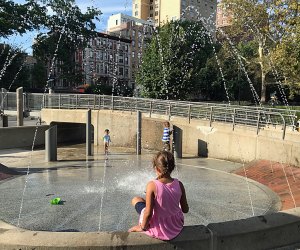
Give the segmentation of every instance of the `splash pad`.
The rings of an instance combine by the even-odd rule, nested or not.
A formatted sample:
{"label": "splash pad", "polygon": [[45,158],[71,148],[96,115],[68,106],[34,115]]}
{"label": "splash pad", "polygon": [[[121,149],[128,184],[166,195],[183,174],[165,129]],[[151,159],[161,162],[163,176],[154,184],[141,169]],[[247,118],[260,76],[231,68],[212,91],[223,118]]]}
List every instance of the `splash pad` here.
{"label": "splash pad", "polygon": [[[0,209],[0,218],[6,222],[19,227],[30,230],[61,232],[87,232],[110,231],[125,231],[137,222],[137,216],[130,204],[131,197],[144,194],[146,183],[154,177],[151,165],[152,152],[147,152],[141,156],[137,156],[129,152],[112,151],[107,160],[100,151],[86,161],[78,160],[70,160],[74,152],[80,159],[80,150],[83,154],[84,148],[78,148],[73,151],[67,150],[64,154],[64,159],[51,165],[39,162],[38,157],[29,175],[18,176],[2,182],[0,186],[0,197],[3,202]],[[177,168],[173,173],[173,177],[178,178],[185,184],[191,209],[185,217],[185,226],[214,223],[253,217],[249,200],[247,186],[245,179],[229,172],[241,168],[240,164],[210,159],[191,158],[177,160]],[[262,215],[280,210],[280,203],[278,197],[270,190],[264,186],[253,181],[249,181],[250,189],[253,194],[252,201],[255,215]],[[26,177],[27,179],[27,188],[24,198],[22,211],[19,215],[19,208]],[[57,196],[61,198],[60,204],[52,206],[49,201]]]}

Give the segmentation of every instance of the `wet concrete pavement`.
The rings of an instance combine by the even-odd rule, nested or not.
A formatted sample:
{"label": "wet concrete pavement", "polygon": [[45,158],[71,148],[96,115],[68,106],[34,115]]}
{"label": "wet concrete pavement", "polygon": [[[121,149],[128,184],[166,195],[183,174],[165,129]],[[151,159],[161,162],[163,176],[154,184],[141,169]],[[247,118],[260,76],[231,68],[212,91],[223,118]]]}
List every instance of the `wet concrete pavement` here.
{"label": "wet concrete pavement", "polygon": [[[84,145],[69,145],[71,146],[60,147],[58,153],[58,162],[45,163],[43,150],[34,151],[19,149],[0,151],[0,163],[26,173],[29,167],[29,174],[0,181],[0,219],[14,225],[31,230],[64,231],[111,231],[126,230],[131,226],[137,223],[137,214],[131,206],[130,201],[133,196],[144,196],[145,184],[155,176],[151,166],[151,159],[154,152],[144,151],[142,156],[136,156],[132,149],[112,148],[107,161],[102,152],[102,147],[94,148],[94,156],[86,158]],[[264,186],[251,180],[247,182],[241,177],[230,173],[240,168],[241,164],[217,160],[185,156],[185,159],[177,159],[177,168],[173,173],[173,177],[180,179],[185,186],[190,207],[190,212],[185,215],[185,225],[204,224],[246,218],[256,215],[260,215],[278,210],[281,206],[277,195]],[[63,201],[61,205],[50,205],[50,199],[60,197]],[[23,197],[22,208],[20,212]]]}

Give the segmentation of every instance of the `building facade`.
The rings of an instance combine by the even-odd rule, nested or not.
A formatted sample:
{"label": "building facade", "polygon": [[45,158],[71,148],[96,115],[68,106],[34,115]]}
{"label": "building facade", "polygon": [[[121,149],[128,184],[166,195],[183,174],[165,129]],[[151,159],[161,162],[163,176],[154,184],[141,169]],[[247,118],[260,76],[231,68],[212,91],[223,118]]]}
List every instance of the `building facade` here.
{"label": "building facade", "polygon": [[84,84],[93,85],[97,84],[101,85],[110,86],[113,88],[127,87],[131,88],[131,74],[130,70],[131,58],[130,59],[131,52],[130,48],[131,40],[99,32],[97,37],[91,40],[89,46],[83,50],[78,50],[75,54],[75,61],[78,66],[77,70],[83,72]]}
{"label": "building facade", "polygon": [[227,10],[226,9],[223,3],[218,3],[217,8],[217,12],[216,27],[218,28],[230,26],[232,24],[232,20],[233,16],[231,12]]}
{"label": "building facade", "polygon": [[204,24],[208,26],[209,29],[215,29],[215,25],[217,6],[217,0],[133,0],[132,13],[133,16],[144,20],[152,20],[156,26],[162,25],[172,20],[186,19],[189,20],[203,20]]}
{"label": "building facade", "polygon": [[130,65],[130,70],[132,82],[132,86],[134,83],[135,75],[138,69],[142,62],[142,58],[143,52],[147,44],[146,41],[151,38],[153,30],[152,26],[152,22],[136,18],[120,13],[115,15],[110,16],[108,20],[108,32],[109,34],[125,38],[131,40],[130,49],[130,58],[131,56]]}

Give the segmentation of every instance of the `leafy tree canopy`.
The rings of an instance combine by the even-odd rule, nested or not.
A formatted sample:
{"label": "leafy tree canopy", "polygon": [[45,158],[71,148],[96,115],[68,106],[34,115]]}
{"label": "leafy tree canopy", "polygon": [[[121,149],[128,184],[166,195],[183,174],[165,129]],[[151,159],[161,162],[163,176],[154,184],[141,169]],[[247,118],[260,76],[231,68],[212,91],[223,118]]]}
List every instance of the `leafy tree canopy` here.
{"label": "leafy tree canopy", "polygon": [[[293,53],[291,48],[295,47],[298,52],[299,36],[299,17],[300,5],[297,0],[290,0],[286,1],[276,0],[277,1],[269,0],[222,0],[223,6],[229,15],[233,15],[233,24],[226,31],[230,38],[234,38],[240,41],[245,41],[253,40],[257,45],[257,50],[256,57],[251,60],[259,65],[259,69],[261,76],[261,101],[266,102],[266,87],[268,83],[272,83],[276,80],[285,79],[285,84],[289,84],[291,88],[295,82],[298,82],[297,76],[299,75],[299,67],[296,66],[295,62],[299,61],[299,53]],[[272,81],[268,82],[268,77]]]}
{"label": "leafy tree canopy", "polygon": [[201,22],[181,21],[173,21],[161,27],[156,30],[148,47],[143,57],[143,61],[136,78],[137,84],[141,87],[143,96],[152,98],[169,99],[180,99],[193,98],[194,91],[197,85],[200,70],[205,64],[207,59],[212,52],[212,48],[208,35]]}

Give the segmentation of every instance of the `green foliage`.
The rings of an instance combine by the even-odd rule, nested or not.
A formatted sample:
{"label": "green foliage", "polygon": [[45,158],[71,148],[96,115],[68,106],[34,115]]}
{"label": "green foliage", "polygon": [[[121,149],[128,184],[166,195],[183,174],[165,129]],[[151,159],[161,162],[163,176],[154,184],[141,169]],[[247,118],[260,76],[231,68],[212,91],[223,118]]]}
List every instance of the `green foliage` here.
{"label": "green foliage", "polygon": [[[250,85],[241,66],[238,64],[238,60],[230,47],[226,42],[221,45],[216,46],[216,54],[207,60],[205,67],[200,70],[199,80],[200,84],[196,87],[203,99],[207,100],[222,101],[228,101],[225,90],[225,86],[228,91],[230,101],[248,101],[253,102],[253,95],[250,88]],[[259,70],[257,63],[251,63],[251,59],[255,56],[256,50],[256,44],[250,41],[251,42],[241,42],[236,46],[239,50],[239,55],[245,59],[248,63],[245,63],[245,70],[256,90],[259,93],[260,74],[256,74]],[[225,79],[225,84],[222,78],[221,69]],[[216,57],[219,59],[220,68],[217,62]]]}
{"label": "green foliage", "polygon": [[212,46],[210,45],[208,35],[201,22],[179,21],[173,21],[157,29],[143,57],[143,61],[136,78],[136,82],[141,87],[143,96],[152,98],[169,99],[180,99],[193,98],[194,92],[199,80],[200,69],[204,66],[207,59],[212,54]]}
{"label": "green foliage", "polygon": [[0,0],[0,37],[6,37],[15,33],[23,34],[36,28],[46,23],[46,6],[41,6],[34,0],[27,0],[25,4],[20,4],[5,0]]}
{"label": "green foliage", "polygon": [[[38,61],[38,65],[34,67],[32,73],[34,86],[38,87],[45,86],[48,76],[45,77],[45,69],[51,65],[53,60],[55,60],[55,66],[58,66],[59,75],[51,75],[51,79],[63,79],[64,83],[69,86],[82,83],[82,73],[76,70],[76,66],[74,60],[74,53],[77,49],[86,47],[90,38],[96,36],[95,27],[96,29],[95,21],[99,21],[100,10],[93,8],[89,8],[83,13],[73,0],[27,0],[25,4],[17,4],[12,1],[0,0],[0,37],[5,37],[17,33],[22,34],[37,28],[46,32],[39,34],[36,38],[35,44],[33,45],[34,55]],[[6,78],[4,78],[7,82],[4,86],[10,85],[8,79],[12,77],[7,74],[12,73],[8,71],[3,74]],[[20,67],[19,63],[14,59],[11,67]],[[7,53],[22,53],[17,50],[12,50]],[[47,9],[50,9],[52,14],[48,14]],[[28,84],[24,82],[24,85]]]}
{"label": "green foliage", "polygon": [[58,80],[63,80],[66,86],[71,86],[81,84],[83,83],[83,76],[79,66],[76,65],[74,56],[77,49],[84,49],[87,45],[89,40],[96,35],[94,19],[99,21],[98,17],[101,13],[98,9],[88,8],[87,12],[82,13],[78,6],[76,5],[74,0],[44,0],[45,5],[52,9],[55,14],[51,16],[47,16],[47,20],[46,25],[49,30],[48,34],[39,34],[33,47],[35,57],[46,65],[52,65],[54,59],[55,61],[55,67],[58,67],[59,74],[52,73],[49,77],[55,81]]}
{"label": "green foliage", "polygon": [[264,102],[267,98],[267,85],[280,81],[289,86],[291,95],[293,98],[295,93],[300,90],[299,79],[300,72],[299,63],[299,54],[300,14],[300,6],[298,0],[285,1],[255,0],[251,1],[245,0],[222,0],[222,5],[227,8],[227,13],[233,14],[233,24],[225,30],[230,39],[242,41],[252,41],[257,44],[257,51],[247,63],[256,63],[259,67],[258,71],[261,75],[261,101]]}
{"label": "green foliage", "polygon": [[9,45],[3,46],[3,44],[0,48],[0,86],[9,89],[15,89],[19,87],[23,86],[25,89],[29,87],[29,73],[28,69],[24,66],[24,62],[26,59],[26,54],[18,49],[7,46]]}

